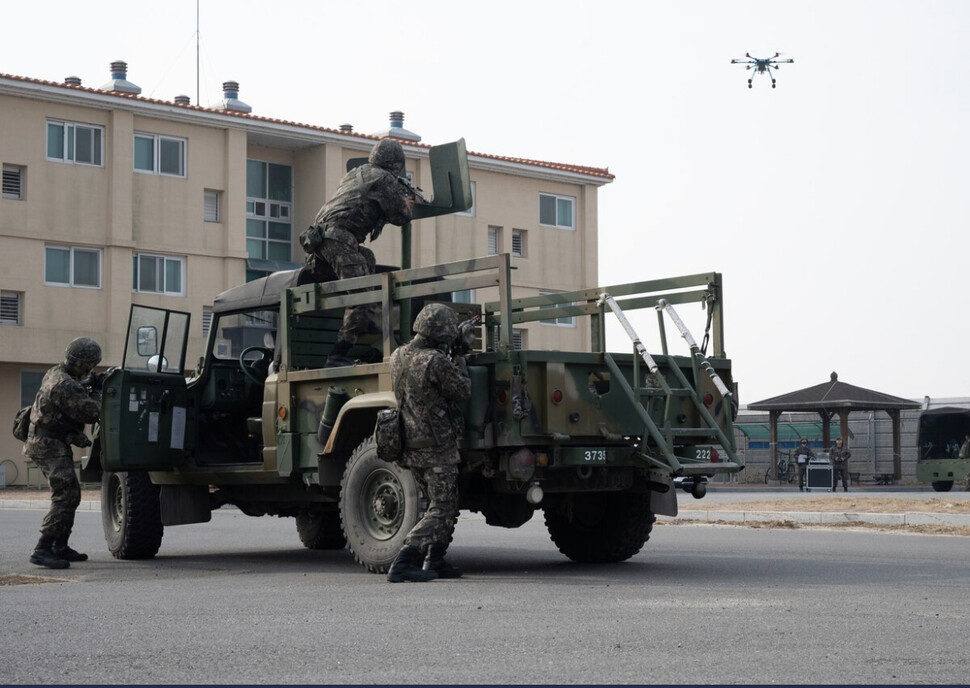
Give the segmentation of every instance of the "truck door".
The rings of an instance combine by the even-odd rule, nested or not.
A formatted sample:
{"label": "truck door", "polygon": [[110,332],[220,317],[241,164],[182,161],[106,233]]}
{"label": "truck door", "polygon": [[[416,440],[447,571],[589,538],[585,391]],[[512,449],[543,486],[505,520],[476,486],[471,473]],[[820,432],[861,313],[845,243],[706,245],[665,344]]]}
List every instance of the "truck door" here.
{"label": "truck door", "polygon": [[103,390],[100,434],[102,467],[107,471],[148,470],[165,470],[183,465],[193,450],[196,439],[196,409],[190,398],[183,372],[190,318],[189,313],[132,305],[122,367],[112,372],[105,380]]}

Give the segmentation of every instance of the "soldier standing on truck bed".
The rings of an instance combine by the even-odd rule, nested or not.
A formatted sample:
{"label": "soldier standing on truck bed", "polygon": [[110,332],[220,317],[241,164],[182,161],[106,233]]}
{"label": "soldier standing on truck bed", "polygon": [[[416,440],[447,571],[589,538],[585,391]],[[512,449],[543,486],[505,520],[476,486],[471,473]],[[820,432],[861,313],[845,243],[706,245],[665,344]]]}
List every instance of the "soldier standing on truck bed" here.
{"label": "soldier standing on truck bed", "polygon": [[[401,144],[393,139],[383,139],[374,146],[366,163],[348,172],[339,183],[336,193],[319,211],[312,226],[301,234],[300,241],[306,253],[306,270],[312,274],[315,281],[327,279],[328,267],[338,279],[374,274],[376,262],[374,253],[362,245],[368,237],[373,242],[380,234],[385,224],[403,225],[410,222],[415,198],[406,185],[399,182],[399,174],[404,170],[405,156]],[[379,334],[380,330],[372,319],[378,307],[374,304],[366,304],[346,308],[338,338],[324,367],[337,367],[354,364],[347,355],[359,335],[367,333]]]}
{"label": "soldier standing on truck bed", "polygon": [[51,506],[41,525],[41,536],[29,560],[36,565],[57,569],[68,568],[71,562],[85,561],[89,557],[69,547],[68,540],[72,532],[76,510],[81,500],[81,489],[74,467],[72,444],[79,447],[90,446],[91,442],[83,433],[84,425],[98,421],[100,410],[100,392],[89,392],[81,383],[101,360],[101,348],[94,340],[82,337],[71,341],[65,352],[65,361],[53,367],[45,374],[31,410],[28,435],[22,453],[35,462],[49,482],[51,493]]}
{"label": "soldier standing on truck bed", "polygon": [[[459,456],[457,441],[462,429],[462,417],[458,405],[469,398],[471,386],[464,356],[460,353],[452,354],[452,347],[461,335],[467,345],[475,337],[473,328],[459,332],[458,319],[454,311],[444,304],[433,303],[425,306],[415,319],[414,328],[417,333],[411,342],[395,350],[390,361],[392,382],[402,420],[403,464],[409,468],[429,501],[427,512],[406,536],[405,543],[390,567],[387,577],[390,582],[425,581],[437,578],[459,578],[462,570],[444,561],[444,555],[453,535],[458,509],[457,483]],[[427,557],[427,569],[422,568]]]}

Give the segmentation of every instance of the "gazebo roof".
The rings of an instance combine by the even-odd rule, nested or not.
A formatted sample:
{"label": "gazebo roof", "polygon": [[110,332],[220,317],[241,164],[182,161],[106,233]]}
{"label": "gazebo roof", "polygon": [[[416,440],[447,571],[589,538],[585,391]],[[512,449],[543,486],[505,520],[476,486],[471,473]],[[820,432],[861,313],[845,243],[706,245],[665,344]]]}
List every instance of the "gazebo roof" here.
{"label": "gazebo roof", "polygon": [[839,410],[862,411],[912,409],[920,408],[922,403],[863,388],[839,381],[837,373],[833,372],[829,382],[824,383],[746,405],[748,409],[766,411],[834,411]]}

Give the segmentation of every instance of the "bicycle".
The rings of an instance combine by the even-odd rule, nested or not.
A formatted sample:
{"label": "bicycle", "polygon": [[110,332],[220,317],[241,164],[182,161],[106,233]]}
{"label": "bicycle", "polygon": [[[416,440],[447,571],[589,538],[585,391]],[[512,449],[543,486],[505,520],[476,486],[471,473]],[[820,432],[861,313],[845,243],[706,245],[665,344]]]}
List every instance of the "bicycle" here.
{"label": "bicycle", "polygon": [[[778,478],[779,481],[789,484],[793,483],[797,475],[797,468],[794,462],[790,460],[790,457],[782,456],[777,460]],[[768,484],[772,477],[772,470],[770,466],[766,471],[763,483]]]}

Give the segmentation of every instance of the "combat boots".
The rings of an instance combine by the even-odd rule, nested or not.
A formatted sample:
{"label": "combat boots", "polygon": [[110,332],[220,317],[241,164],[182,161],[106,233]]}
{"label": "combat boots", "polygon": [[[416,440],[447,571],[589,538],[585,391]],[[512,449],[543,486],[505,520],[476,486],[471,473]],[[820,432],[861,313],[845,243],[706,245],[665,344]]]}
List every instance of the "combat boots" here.
{"label": "combat boots", "polygon": [[438,574],[433,570],[424,570],[422,566],[424,557],[418,548],[411,546],[405,546],[400,551],[392,563],[387,575],[387,580],[393,583],[406,581],[417,582],[425,582],[438,578]]}
{"label": "combat boots", "polygon": [[69,567],[70,563],[66,559],[62,558],[55,553],[53,547],[53,538],[42,535],[29,559],[30,563],[52,569],[64,569]]}
{"label": "combat boots", "polygon": [[56,556],[69,562],[80,562],[88,560],[88,554],[78,552],[72,548],[67,543],[67,538],[60,540],[55,540],[52,550]]}
{"label": "combat boots", "polygon": [[438,544],[432,544],[429,548],[427,568],[437,573],[438,577],[444,579],[453,579],[462,577],[463,573],[462,569],[447,562],[444,559],[445,546]]}

